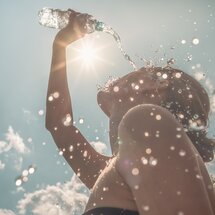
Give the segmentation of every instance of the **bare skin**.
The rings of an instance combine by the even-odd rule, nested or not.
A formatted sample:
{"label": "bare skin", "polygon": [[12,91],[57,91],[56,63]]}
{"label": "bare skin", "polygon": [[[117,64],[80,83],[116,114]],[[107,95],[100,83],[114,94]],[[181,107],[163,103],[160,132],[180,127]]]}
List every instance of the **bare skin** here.
{"label": "bare skin", "polygon": [[[80,177],[81,181],[90,189],[92,188],[100,173],[104,169],[108,162],[111,157],[104,156],[94,150],[94,149],[85,138],[77,128],[71,124],[70,126],[64,126],[62,121],[66,116],[70,116],[71,123],[73,120],[73,116],[72,109],[71,100],[68,87],[66,69],[66,47],[73,42],[83,37],[85,33],[81,33],[79,27],[75,21],[75,18],[78,13],[73,12],[70,18],[72,20],[67,27],[60,31],[56,36],[53,45],[53,50],[51,68],[47,96],[46,128],[50,131],[56,144],[59,149],[63,151],[63,155],[76,174]],[[83,156],[84,151],[87,151],[87,157]],[[56,99],[53,97],[58,97]]]}
{"label": "bare skin", "polygon": [[[137,78],[131,79],[128,75],[118,80],[109,92],[99,91],[97,98],[100,106],[108,106],[110,122],[110,145],[114,156],[110,157],[102,155],[95,151],[77,128],[73,125],[65,126],[62,121],[66,116],[70,116],[71,123],[73,120],[71,100],[68,88],[66,70],[66,46],[85,36],[81,33],[79,25],[76,21],[77,12],[73,12],[71,16],[71,20],[68,26],[57,34],[53,44],[53,51],[47,98],[46,128],[50,131],[58,148],[64,152],[63,155],[69,164],[82,181],[92,192],[85,211],[98,207],[115,207],[128,209],[138,211],[140,215],[146,214],[155,215],[161,214],[170,215],[179,213],[200,215],[205,214],[210,215],[214,215],[214,203],[208,204],[208,198],[215,201],[213,191],[207,188],[211,183],[203,162],[194,148],[180,125],[169,111],[165,110],[159,106],[162,100],[165,96],[165,90],[168,85],[167,81],[160,81],[156,82],[146,75],[140,88],[133,90],[132,83],[138,82]],[[143,165],[143,155],[149,161],[152,156],[159,162],[153,167],[147,165]],[[177,144],[178,140],[175,133],[179,127],[181,136],[180,139],[183,144],[182,148],[178,148]],[[155,115],[160,115],[162,119],[158,124],[152,119],[151,112]],[[133,94],[144,93],[144,95],[133,100]],[[181,157],[177,154],[179,150],[184,150],[186,155]],[[159,138],[154,135],[158,130],[161,134]],[[166,207],[166,201],[171,201],[171,206]],[[50,96],[56,97],[56,92],[59,93],[59,97],[50,99]],[[114,92],[114,86],[119,87],[119,91]],[[186,176],[186,169],[193,173]],[[201,183],[197,180],[196,175],[199,175]],[[87,157],[82,156],[87,150]],[[149,137],[142,134],[149,133]],[[136,72],[137,77],[141,71]],[[170,150],[173,145],[175,150]],[[149,144],[148,140],[154,144]],[[146,150],[150,148],[151,152]],[[118,144],[120,140],[122,144]]]}

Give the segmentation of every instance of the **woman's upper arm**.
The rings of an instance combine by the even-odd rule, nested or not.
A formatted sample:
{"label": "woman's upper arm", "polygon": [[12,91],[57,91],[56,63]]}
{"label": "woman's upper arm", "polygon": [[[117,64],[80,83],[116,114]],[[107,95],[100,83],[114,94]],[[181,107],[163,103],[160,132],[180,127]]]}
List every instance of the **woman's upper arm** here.
{"label": "woman's upper arm", "polygon": [[161,107],[152,105],[139,105],[128,111],[120,123],[119,128],[119,136],[121,143],[119,146],[119,153],[117,157],[117,169],[131,190],[139,212],[141,215],[146,213],[150,215],[166,215],[189,214],[210,214],[206,201],[204,196],[205,192],[203,188],[199,183],[200,179],[196,176],[201,172],[197,169],[196,160],[197,152],[184,131],[182,126],[169,111]]}

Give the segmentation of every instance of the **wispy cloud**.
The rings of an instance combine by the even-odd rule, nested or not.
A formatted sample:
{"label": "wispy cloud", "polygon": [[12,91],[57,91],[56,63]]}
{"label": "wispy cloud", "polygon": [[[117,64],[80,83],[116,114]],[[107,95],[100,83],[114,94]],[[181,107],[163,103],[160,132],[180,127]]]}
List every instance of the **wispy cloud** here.
{"label": "wispy cloud", "polygon": [[[0,143],[0,154],[3,154],[5,158],[9,157],[13,157],[12,161],[16,170],[19,171],[21,170],[23,161],[22,155],[27,154],[31,151],[30,150],[25,144],[22,137],[18,134],[20,133],[15,132],[11,125],[8,129],[8,130],[5,135],[5,140],[1,140]],[[5,160],[2,160],[0,164],[0,169],[1,169],[5,167],[5,164],[1,163]]]}
{"label": "wispy cloud", "polygon": [[38,190],[32,193],[28,193],[24,195],[24,198],[19,201],[17,206],[20,214],[26,215],[30,213],[36,215],[42,215],[46,214],[57,215],[59,214],[64,215],[79,215],[83,213],[86,204],[88,200],[89,192],[83,183],[74,175],[71,180],[63,184],[58,183],[55,185],[48,185],[45,189]]}
{"label": "wispy cloud", "polygon": [[12,148],[19,153],[26,154],[24,153],[29,153],[30,151],[25,145],[22,138],[21,137],[16,131],[15,133],[13,129],[10,125],[6,134],[6,139],[8,143],[8,147]]}
{"label": "wispy cloud", "polygon": [[22,154],[29,153],[30,151],[26,146],[23,141],[23,140],[20,135],[16,132],[14,132],[14,130],[10,125],[6,134],[5,133],[6,138],[4,139],[7,141],[0,141],[0,153],[7,152],[11,150],[15,150],[14,151]]}
{"label": "wispy cloud", "polygon": [[5,209],[0,209],[0,215],[15,215],[15,213],[13,211]]}

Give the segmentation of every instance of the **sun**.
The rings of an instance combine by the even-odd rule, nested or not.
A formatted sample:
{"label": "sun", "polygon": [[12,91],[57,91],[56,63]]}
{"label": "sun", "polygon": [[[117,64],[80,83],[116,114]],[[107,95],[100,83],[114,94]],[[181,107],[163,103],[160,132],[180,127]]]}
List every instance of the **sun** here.
{"label": "sun", "polygon": [[83,38],[78,45],[78,47],[74,48],[76,53],[75,52],[76,56],[75,59],[71,60],[74,62],[75,60],[80,66],[82,71],[87,72],[94,72],[96,67],[103,61],[105,61],[100,57],[101,55],[101,49],[105,48],[103,47],[98,47],[98,46],[95,40],[93,39]]}
{"label": "sun", "polygon": [[98,59],[97,50],[91,45],[93,44],[86,44],[78,51],[80,52],[79,55],[80,59],[81,59],[83,64],[87,67],[91,67],[91,64],[94,64],[97,59]]}

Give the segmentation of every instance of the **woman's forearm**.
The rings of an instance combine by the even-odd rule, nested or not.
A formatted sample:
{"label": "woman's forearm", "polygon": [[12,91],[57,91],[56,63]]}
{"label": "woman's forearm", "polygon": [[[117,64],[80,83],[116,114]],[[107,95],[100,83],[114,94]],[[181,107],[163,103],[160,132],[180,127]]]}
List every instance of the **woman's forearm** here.
{"label": "woman's forearm", "polygon": [[63,122],[66,118],[66,117],[71,120],[71,124],[73,122],[73,118],[71,102],[68,85],[67,79],[66,64],[66,47],[63,46],[56,42],[54,42],[53,45],[53,50],[52,57],[51,68],[48,87],[46,103],[46,127],[49,131],[53,131],[53,129],[55,129],[60,126],[63,126]]}

